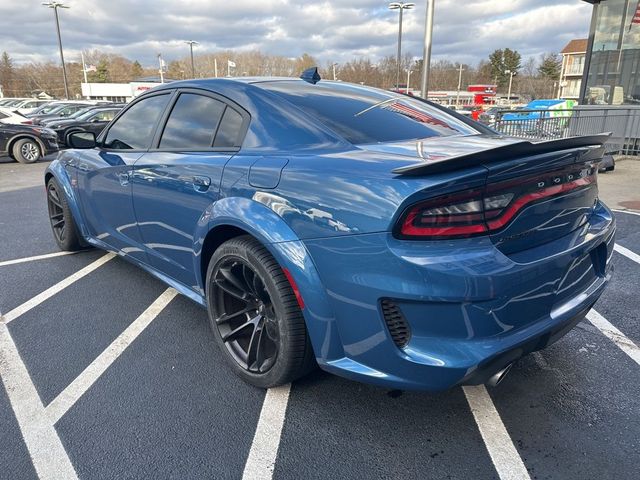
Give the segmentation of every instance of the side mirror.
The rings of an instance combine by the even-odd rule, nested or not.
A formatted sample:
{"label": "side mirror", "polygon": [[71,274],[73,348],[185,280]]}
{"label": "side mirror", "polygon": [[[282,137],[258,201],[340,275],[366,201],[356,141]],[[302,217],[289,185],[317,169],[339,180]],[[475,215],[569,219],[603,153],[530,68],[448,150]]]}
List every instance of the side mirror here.
{"label": "side mirror", "polygon": [[68,135],[66,139],[66,143],[71,147],[77,149],[91,149],[96,147],[96,138],[95,133],[91,132],[73,132]]}

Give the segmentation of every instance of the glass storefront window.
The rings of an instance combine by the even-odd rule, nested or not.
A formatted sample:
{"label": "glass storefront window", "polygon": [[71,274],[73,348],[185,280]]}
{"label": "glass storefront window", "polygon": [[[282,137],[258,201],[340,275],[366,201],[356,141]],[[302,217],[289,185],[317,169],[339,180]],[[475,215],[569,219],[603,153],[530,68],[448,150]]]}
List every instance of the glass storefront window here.
{"label": "glass storefront window", "polygon": [[597,6],[593,48],[589,70],[587,77],[587,85],[584,102],[590,104],[608,104],[612,105],[627,104],[640,104],[640,25],[632,25],[631,21],[638,6],[638,0],[604,0]]}

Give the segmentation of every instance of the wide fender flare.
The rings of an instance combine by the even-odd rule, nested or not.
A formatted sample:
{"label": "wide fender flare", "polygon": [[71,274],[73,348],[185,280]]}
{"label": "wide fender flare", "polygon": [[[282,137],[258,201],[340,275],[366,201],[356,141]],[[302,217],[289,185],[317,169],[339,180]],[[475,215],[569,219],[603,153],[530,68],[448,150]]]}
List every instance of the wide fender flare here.
{"label": "wide fender flare", "polygon": [[[338,332],[335,315],[313,260],[303,243],[281,217],[268,207],[251,199],[239,197],[227,197],[214,203],[201,219],[195,241],[201,245],[193,251],[200,252],[206,233],[220,226],[233,226],[248,232],[268,249],[282,268],[289,271],[302,297],[304,304],[303,314],[309,335],[311,339],[316,359],[322,364],[330,360],[343,357],[344,353]],[[203,259],[199,258],[199,265]]]}
{"label": "wide fender flare", "polygon": [[81,212],[78,199],[72,185],[72,181],[59,159],[56,159],[50,163],[45,172],[45,187],[47,177],[52,174],[62,188],[65,195],[74,220],[81,236],[86,240],[89,238],[88,232],[85,225]]}

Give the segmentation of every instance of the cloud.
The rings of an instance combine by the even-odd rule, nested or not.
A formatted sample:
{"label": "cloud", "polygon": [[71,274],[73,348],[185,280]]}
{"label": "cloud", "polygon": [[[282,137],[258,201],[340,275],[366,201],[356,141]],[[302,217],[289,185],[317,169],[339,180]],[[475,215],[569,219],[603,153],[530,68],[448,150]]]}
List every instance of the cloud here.
{"label": "cloud", "polygon": [[[264,53],[295,57],[307,52],[324,63],[330,60],[346,61],[356,56],[371,56],[374,61],[382,56],[396,54],[398,12],[388,10],[386,2],[378,0],[325,1],[307,2],[288,0],[182,0],[178,2],[166,0],[65,0],[71,8],[59,11],[65,55],[68,61],[77,60],[82,49],[96,49],[123,55],[147,65],[153,65],[159,51],[168,60],[184,57],[188,51],[183,41],[191,38],[200,42],[194,53],[228,49],[248,50],[260,48]],[[587,36],[591,10],[589,3],[576,0],[467,0],[436,0],[433,57],[475,64],[497,48],[517,48],[525,57],[560,50],[571,38]],[[58,59],[53,12],[34,0],[1,0],[0,5],[0,44],[17,63]],[[417,57],[422,55],[422,37],[424,30],[425,2],[418,0],[415,9],[405,12],[403,50]]]}

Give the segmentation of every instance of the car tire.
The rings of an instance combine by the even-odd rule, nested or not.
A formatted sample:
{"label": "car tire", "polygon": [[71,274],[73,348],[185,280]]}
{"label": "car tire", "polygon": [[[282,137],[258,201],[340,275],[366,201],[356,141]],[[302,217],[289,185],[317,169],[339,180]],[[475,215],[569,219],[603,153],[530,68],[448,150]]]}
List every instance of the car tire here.
{"label": "car tire", "polygon": [[60,249],[64,251],[77,251],[84,249],[84,243],[78,232],[77,226],[70,209],[68,203],[66,196],[56,179],[52,176],[46,184],[47,201],[50,223],[55,241]]}
{"label": "car tire", "polygon": [[34,140],[30,138],[23,138],[15,142],[12,149],[13,157],[19,162],[25,164],[33,163],[39,160],[42,156],[42,151],[40,145]]}
{"label": "car tire", "polygon": [[206,294],[210,324],[213,334],[227,361],[235,373],[248,383],[260,388],[269,388],[289,383],[305,375],[315,367],[315,359],[303,316],[295,294],[283,270],[267,249],[251,236],[240,236],[225,242],[213,254],[208,267],[206,279]]}

